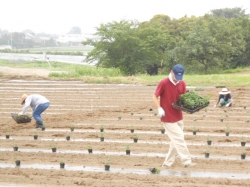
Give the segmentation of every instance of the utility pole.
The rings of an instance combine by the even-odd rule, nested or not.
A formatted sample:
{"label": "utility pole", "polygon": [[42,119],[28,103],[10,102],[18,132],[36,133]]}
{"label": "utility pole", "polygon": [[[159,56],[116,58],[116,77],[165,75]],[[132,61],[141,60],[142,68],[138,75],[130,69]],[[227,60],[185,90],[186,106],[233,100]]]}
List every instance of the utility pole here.
{"label": "utility pole", "polygon": [[12,49],[12,30],[11,32],[11,51]]}

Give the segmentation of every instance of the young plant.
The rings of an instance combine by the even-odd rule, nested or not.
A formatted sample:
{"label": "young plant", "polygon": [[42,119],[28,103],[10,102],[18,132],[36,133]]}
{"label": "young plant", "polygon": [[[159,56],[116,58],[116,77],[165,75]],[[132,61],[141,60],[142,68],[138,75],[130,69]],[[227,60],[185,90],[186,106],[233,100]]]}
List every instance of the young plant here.
{"label": "young plant", "polygon": [[15,145],[13,147],[14,151],[18,151],[18,144],[16,142]]}
{"label": "young plant", "polygon": [[128,144],[126,144],[126,150],[130,150],[130,145]]}
{"label": "young plant", "polygon": [[165,129],[164,124],[161,129],[161,133],[164,134],[165,133]]}
{"label": "young plant", "polygon": [[17,167],[19,167],[21,163],[21,161],[15,156],[14,155],[15,162]]}
{"label": "young plant", "polygon": [[7,135],[10,135],[11,134],[11,130],[9,129],[8,128]]}
{"label": "young plant", "polygon": [[244,136],[242,136],[241,141],[241,146],[245,146],[246,145],[246,141]]}
{"label": "young plant", "polygon": [[241,155],[246,155],[246,151],[247,150],[243,149]]}
{"label": "young plant", "polygon": [[104,125],[101,125],[100,127],[100,131],[103,132],[104,130]]}
{"label": "young plant", "polygon": [[130,129],[133,130],[134,130],[134,126],[132,124]]}
{"label": "young plant", "polygon": [[51,148],[55,148],[56,147],[53,141],[52,143],[51,141],[50,146]]}
{"label": "young plant", "polygon": [[206,147],[205,153],[208,153],[209,155],[210,151],[210,147]]}
{"label": "young plant", "polygon": [[230,131],[230,127],[228,125],[226,128],[226,133],[229,133]]}
{"label": "young plant", "polygon": [[154,174],[159,174],[161,170],[156,168],[149,168],[149,171]]}
{"label": "young plant", "polygon": [[193,127],[193,135],[196,135],[197,130],[196,127]]}
{"label": "young plant", "polygon": [[132,110],[131,113],[131,115],[134,115],[134,110]]}
{"label": "young plant", "polygon": [[72,132],[73,130],[74,132],[75,125],[73,123],[70,128]]}
{"label": "young plant", "polygon": [[207,144],[210,145],[211,145],[212,141],[210,135],[208,135],[207,138]]}
{"label": "young plant", "polygon": [[92,149],[92,147],[89,143],[88,148],[88,149]]}
{"label": "young plant", "polygon": [[60,164],[64,164],[65,163],[63,159],[62,161],[61,159]]}
{"label": "young plant", "polygon": [[207,141],[211,141],[211,139],[210,135],[207,135]]}
{"label": "young plant", "polygon": [[138,139],[138,134],[135,134],[134,137],[134,139]]}
{"label": "young plant", "polygon": [[88,145],[88,152],[91,153],[92,153],[92,146],[90,145]]}
{"label": "young plant", "polygon": [[107,158],[105,165],[110,165],[110,161],[111,162],[110,158]]}
{"label": "young plant", "polygon": [[101,132],[101,138],[104,138],[104,132]]}
{"label": "young plant", "polygon": [[243,135],[241,138],[241,142],[246,142],[245,137]]}

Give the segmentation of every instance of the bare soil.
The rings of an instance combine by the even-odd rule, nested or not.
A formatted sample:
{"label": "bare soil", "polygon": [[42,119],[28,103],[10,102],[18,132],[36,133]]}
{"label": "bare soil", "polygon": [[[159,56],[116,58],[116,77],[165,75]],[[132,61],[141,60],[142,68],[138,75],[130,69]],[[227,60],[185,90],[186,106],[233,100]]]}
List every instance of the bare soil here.
{"label": "bare soil", "polygon": [[[159,117],[155,116],[156,110],[152,100],[152,95],[156,87],[139,85],[111,85],[107,84],[97,85],[84,84],[80,81],[50,81],[40,74],[32,77],[5,74],[0,77],[0,94],[1,98],[0,113],[1,120],[0,125],[0,186],[116,186],[169,186],[173,187],[182,186],[188,187],[201,186],[222,187],[226,186],[235,187],[247,187],[250,183],[250,161],[248,157],[250,150],[250,143],[249,139],[250,129],[248,120],[250,120],[249,111],[250,104],[249,99],[250,87],[232,87],[228,88],[232,93],[234,100],[234,106],[227,108],[213,107],[217,100],[218,93],[222,88],[207,88],[203,91],[198,91],[201,96],[211,94],[210,104],[207,108],[193,114],[184,113],[185,137],[188,147],[197,166],[190,168],[184,168],[178,156],[173,168],[165,168],[161,167],[169,147],[169,140],[166,134],[160,132],[162,126]],[[31,123],[23,124],[18,124],[11,118],[10,113],[17,113],[21,111],[20,98],[23,93],[31,94],[38,93],[47,97],[52,104],[42,115],[46,127],[45,131],[38,131],[38,140],[34,140],[33,136],[36,132],[34,119]],[[108,157],[111,161],[111,171],[104,171],[104,165]],[[152,174],[148,171],[152,166],[161,170],[160,174]],[[103,124],[105,141],[100,141],[100,128]],[[15,157],[21,160],[21,168],[15,167]],[[210,158],[205,158],[205,154],[206,147],[210,147]],[[63,160],[66,164],[66,169],[59,169],[59,163]],[[207,135],[211,135],[212,143],[211,147],[207,145]],[[240,157],[242,151],[246,151],[247,155],[243,161]],[[125,150],[129,143],[131,155],[126,155]],[[246,140],[246,147],[241,146],[242,135]],[[226,137],[225,132],[228,125],[230,129],[230,135]],[[93,149],[93,154],[88,154],[87,150],[90,145]],[[193,126],[198,129],[197,135],[192,134]],[[13,146],[17,144],[20,149],[13,152]],[[136,133],[139,140],[135,144],[133,140]],[[57,153],[50,151],[53,146],[57,147]],[[4,137],[10,130],[10,140]],[[135,129],[134,133],[130,133],[131,125]],[[65,140],[67,135],[71,136],[70,141]],[[71,132],[72,124],[76,128]],[[224,121],[220,121],[223,115]],[[247,176],[242,178],[236,176]],[[28,115],[33,111],[29,110]]]}

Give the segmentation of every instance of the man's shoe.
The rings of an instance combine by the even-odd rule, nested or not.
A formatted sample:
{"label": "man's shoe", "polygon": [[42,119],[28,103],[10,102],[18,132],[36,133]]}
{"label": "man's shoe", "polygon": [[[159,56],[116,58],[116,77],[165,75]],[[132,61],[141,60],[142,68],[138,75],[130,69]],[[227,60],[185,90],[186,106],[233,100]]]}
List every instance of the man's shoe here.
{"label": "man's shoe", "polygon": [[173,167],[168,165],[163,164],[162,167],[169,168]]}
{"label": "man's shoe", "polygon": [[183,166],[187,168],[188,167],[193,167],[197,165],[198,164],[192,162]]}
{"label": "man's shoe", "polygon": [[36,129],[44,129],[43,122],[36,122]]}

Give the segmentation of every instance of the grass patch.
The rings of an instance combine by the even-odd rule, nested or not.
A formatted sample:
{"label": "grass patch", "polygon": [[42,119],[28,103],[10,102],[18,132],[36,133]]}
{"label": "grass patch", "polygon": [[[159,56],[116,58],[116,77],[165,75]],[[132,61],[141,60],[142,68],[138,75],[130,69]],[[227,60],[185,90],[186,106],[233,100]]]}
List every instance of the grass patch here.
{"label": "grass patch", "polygon": [[[50,79],[61,80],[80,80],[86,83],[107,84],[113,84],[111,83],[120,84],[135,84],[154,85],[158,85],[159,81],[169,76],[167,72],[166,75],[149,76],[149,75],[123,76],[119,69],[113,68],[98,68],[94,66],[88,66],[84,65],[72,64],[57,62],[50,62],[52,67],[51,69],[52,71],[49,76]],[[250,86],[250,73],[241,73],[244,72],[249,71],[249,68],[239,68],[235,70],[228,70],[229,73],[218,74],[202,75],[189,75],[187,71],[185,75],[184,74],[184,79],[188,87],[189,86],[227,86],[225,87],[234,86]],[[50,70],[49,64],[45,61],[25,61],[17,60],[19,61],[0,60],[0,66],[16,67],[21,68],[38,68]],[[52,72],[54,71],[60,71],[58,72]],[[0,75],[4,74],[0,72]]]}

